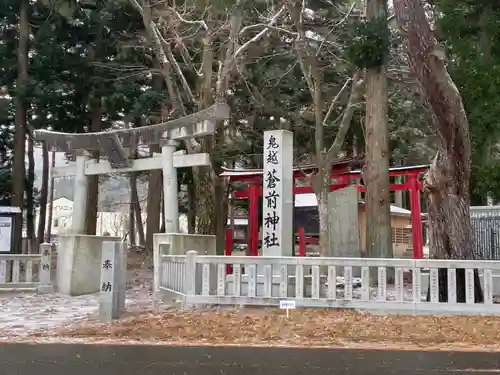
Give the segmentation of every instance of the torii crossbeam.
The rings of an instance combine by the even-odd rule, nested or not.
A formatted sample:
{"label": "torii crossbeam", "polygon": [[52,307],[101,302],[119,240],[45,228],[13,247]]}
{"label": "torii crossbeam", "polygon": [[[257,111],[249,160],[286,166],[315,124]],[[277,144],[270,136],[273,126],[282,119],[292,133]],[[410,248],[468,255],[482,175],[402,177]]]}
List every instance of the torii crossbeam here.
{"label": "torii crossbeam", "polygon": [[[87,176],[111,173],[123,173],[146,170],[162,169],[163,173],[164,205],[167,233],[179,233],[178,214],[178,192],[176,168],[181,167],[206,166],[210,164],[209,154],[195,154],[187,155],[175,153],[179,140],[183,140],[211,135],[215,132],[216,121],[229,119],[230,113],[230,108],[225,102],[219,102],[210,107],[190,115],[163,123],[131,129],[120,129],[89,133],[66,133],[43,130],[35,130],[34,135],[35,141],[43,141],[51,151],[68,152],[77,150],[96,151],[102,151],[108,158],[108,162],[98,162],[91,160],[85,155],[77,155],[76,162],[72,165],[56,168],[52,172],[52,177],[75,176],[75,186],[72,224],[73,234],[83,234],[86,212],[87,189],[88,187]],[[144,159],[132,160],[128,158],[125,148],[129,147],[134,148],[141,144],[160,144],[162,148],[162,155]]]}

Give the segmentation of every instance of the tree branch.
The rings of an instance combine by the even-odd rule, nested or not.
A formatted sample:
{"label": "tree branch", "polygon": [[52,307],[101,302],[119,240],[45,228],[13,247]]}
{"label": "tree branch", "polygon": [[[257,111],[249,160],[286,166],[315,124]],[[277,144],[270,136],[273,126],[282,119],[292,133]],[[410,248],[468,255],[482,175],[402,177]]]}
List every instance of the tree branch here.
{"label": "tree branch", "polygon": [[[277,21],[281,15],[282,15],[286,8],[285,6],[282,6],[278,12],[273,16],[267,25],[263,24],[257,24],[260,26],[264,26],[264,29],[262,30],[252,38],[246,42],[235,51],[233,58],[236,62],[237,57],[248,48],[251,44],[255,43],[261,39],[273,26]],[[244,28],[238,33],[241,35],[246,31],[256,26],[257,25],[252,25]]]}
{"label": "tree branch", "polygon": [[[136,10],[142,15],[145,27],[149,35],[154,46],[153,49],[157,58],[162,65],[167,64],[172,64],[176,74],[178,76],[184,91],[188,99],[191,103],[195,103],[195,98],[180,68],[173,55],[169,44],[163,37],[155,23],[153,22],[151,12],[151,6],[147,0],[145,0],[145,7],[148,7],[146,12],[137,0],[129,0]],[[175,90],[173,90],[169,93],[175,95]],[[173,82],[166,82],[167,86]]]}
{"label": "tree branch", "polygon": [[205,31],[208,31],[209,29],[207,24],[202,20],[198,20],[190,21],[183,18],[176,10],[172,8],[173,11],[179,20],[186,24],[197,25],[198,25],[205,29]]}
{"label": "tree branch", "polygon": [[323,125],[325,126],[336,104],[340,97],[345,91],[349,86],[349,85],[352,81],[352,78],[348,78],[341,89],[333,99],[325,116],[323,120]]}
{"label": "tree branch", "polygon": [[361,72],[357,71],[352,79],[353,83],[348,103],[344,111],[340,125],[334,141],[327,152],[323,167],[329,168],[335,158],[337,158],[346,136],[349,129],[356,106],[360,99],[364,81],[361,77]]}

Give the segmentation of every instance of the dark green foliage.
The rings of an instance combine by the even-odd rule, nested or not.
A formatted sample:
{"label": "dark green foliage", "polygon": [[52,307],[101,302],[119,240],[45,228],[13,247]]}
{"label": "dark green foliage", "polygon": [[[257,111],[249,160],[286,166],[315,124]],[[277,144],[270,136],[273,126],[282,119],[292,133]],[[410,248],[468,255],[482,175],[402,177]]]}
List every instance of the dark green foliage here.
{"label": "dark green foliage", "polygon": [[346,48],[346,55],[347,59],[360,69],[369,68],[373,68],[382,66],[386,63],[390,46],[390,37],[385,16],[375,18],[369,21],[365,20],[360,20],[354,24],[351,33],[351,39]]}
{"label": "dark green foliage", "polygon": [[11,159],[12,139],[12,130],[4,126],[0,126],[0,206],[6,205],[10,205],[11,190],[12,186],[11,185],[11,169],[12,163]]}
{"label": "dark green foliage", "polygon": [[[159,110],[159,104],[164,98],[163,92],[152,91],[150,68],[152,64],[151,55],[147,46],[137,40],[143,31],[143,24],[140,15],[126,2],[115,0],[74,2],[72,7],[61,7],[62,1],[39,1],[31,3],[30,16],[30,59],[28,84],[24,87],[16,87],[17,65],[17,38],[18,2],[14,0],[5,0],[0,6],[0,198],[10,195],[10,181],[11,167],[10,160],[11,146],[8,141],[14,120],[14,98],[21,96],[28,100],[28,125],[32,128],[46,128],[67,132],[82,132],[88,130],[92,113],[97,104],[102,105],[103,115],[102,129],[117,126],[138,126],[151,123],[151,114]],[[28,182],[27,187],[33,185]]]}
{"label": "dark green foliage", "polygon": [[485,204],[488,193],[498,201],[500,197],[500,156],[497,144],[500,138],[500,105],[500,34],[500,3],[488,1],[454,0],[439,0],[436,5],[442,15],[437,24],[439,38],[449,51],[449,63],[448,68],[461,94],[469,121],[472,146],[472,160],[471,195],[473,204]]}

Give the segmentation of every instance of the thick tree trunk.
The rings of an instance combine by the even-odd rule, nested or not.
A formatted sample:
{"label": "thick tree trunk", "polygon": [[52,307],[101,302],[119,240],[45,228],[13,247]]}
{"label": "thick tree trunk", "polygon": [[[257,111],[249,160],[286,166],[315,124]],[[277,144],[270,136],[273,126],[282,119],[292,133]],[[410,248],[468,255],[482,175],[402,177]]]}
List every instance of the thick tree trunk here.
{"label": "thick tree trunk", "polygon": [[[137,245],[136,238],[136,228],[135,205],[135,194],[137,191],[136,185],[137,181],[137,174],[138,173],[134,172],[129,175],[130,193],[130,199],[128,219],[129,227],[128,226],[129,238],[129,243],[132,245]],[[136,151],[133,158],[137,158],[137,153]]]}
{"label": "thick tree trunk", "polygon": [[49,172],[49,154],[48,149],[45,143],[43,143],[42,148],[42,183],[41,187],[39,204],[40,208],[39,213],[39,219],[37,231],[37,248],[39,248],[40,244],[44,242],[45,238],[45,232],[47,213],[48,192]]}
{"label": "thick tree trunk", "polygon": [[134,207],[135,219],[135,226],[137,230],[138,236],[138,245],[143,247],[146,242],[142,220],[142,212],[139,199],[137,188],[137,172],[133,172],[131,175],[131,182],[130,180],[131,188],[131,203]]}
{"label": "thick tree trunk", "polygon": [[[162,194],[157,192],[162,192],[162,174],[161,170],[153,170],[149,172],[148,188],[147,209],[146,236],[146,240],[145,244],[148,251],[153,251],[153,236],[155,233],[159,233],[160,227],[160,222]],[[160,151],[157,145],[150,146],[150,154]]]}
{"label": "thick tree trunk", "polygon": [[[431,257],[438,259],[471,259],[472,255],[463,244],[472,244],[470,222],[462,219],[470,217],[469,207],[470,203],[467,197],[462,194],[455,194],[458,187],[453,183],[448,186],[449,180],[446,175],[447,171],[452,170],[456,167],[456,163],[452,160],[445,158],[440,151],[426,176],[425,187],[428,199],[428,210],[430,245]],[[465,281],[465,269],[457,269],[456,275],[457,279],[457,288],[456,293],[458,302],[466,302]],[[439,301],[444,302],[448,301],[447,269],[439,269]],[[477,269],[474,274],[475,302],[483,302],[484,298]],[[427,299],[431,294],[429,289]]]}
{"label": "thick tree trunk", "polygon": [[[12,180],[12,205],[21,208],[21,214],[16,219],[14,223],[14,250],[17,254],[22,252],[22,238],[25,182],[25,145],[27,114],[27,106],[26,99],[20,95],[16,98],[15,127],[13,167]],[[28,53],[29,31],[29,0],[20,0],[19,32],[18,49],[18,67],[17,88],[24,88],[28,78],[28,68],[29,60]]]}
{"label": "thick tree trunk", "polygon": [[[85,220],[85,234],[92,235],[96,235],[98,211],[99,191],[99,175],[88,176],[88,178],[87,210]],[[90,128],[90,132],[98,132],[101,130],[102,114],[101,98],[99,97],[94,98],[95,103],[95,107],[92,112]],[[91,154],[93,159],[99,160],[99,151],[96,151]]]}
{"label": "thick tree trunk", "polygon": [[26,179],[26,227],[28,242],[28,248],[24,250],[29,253],[36,251],[35,224],[35,198],[34,194],[35,172],[34,147],[33,139],[33,135],[29,132],[27,139],[28,147],[27,153],[28,159],[28,171]]}
{"label": "thick tree trunk", "polygon": [[[440,139],[440,150],[426,177],[424,186],[428,199],[431,256],[436,258],[473,259],[472,246],[472,237],[469,208],[470,202],[470,168],[471,148],[468,122],[460,94],[457,88],[446,70],[444,49],[438,45],[426,16],[422,0],[394,0],[394,6],[399,27],[406,36],[408,48],[408,57],[411,69],[423,87],[435,116],[434,127]],[[465,302],[465,279],[462,275],[463,270],[457,270],[457,301]],[[479,277],[476,269],[475,274],[475,302],[483,301],[483,295],[479,282]],[[444,277],[446,270],[440,270],[440,299],[447,299]]]}
{"label": "thick tree trunk", "polygon": [[136,245],[136,235],[135,220],[135,216],[134,205],[132,199],[129,205],[128,223],[129,221],[128,236],[128,240],[129,244],[133,246]]}
{"label": "thick tree trunk", "polygon": [[166,225],[165,214],[164,215],[165,209],[164,211],[165,203],[164,199],[163,190],[161,194],[160,213],[160,233],[165,233],[166,229]]}
{"label": "thick tree trunk", "polygon": [[[365,84],[366,91],[365,146],[366,151],[365,164],[363,170],[363,178],[366,188],[366,249],[369,257],[393,258],[390,209],[389,155],[388,140],[388,95],[386,69],[385,65],[366,69]],[[368,21],[373,21],[382,17],[387,18],[387,2],[383,0],[368,0],[366,11]]]}
{"label": "thick tree trunk", "polygon": [[[49,243],[51,242],[51,235],[53,215],[53,209],[54,193],[55,187],[54,182],[55,182],[54,178],[51,177],[50,181],[50,185],[48,201],[49,206],[48,209],[47,226],[46,237],[45,241]],[[51,166],[52,170],[54,169],[55,165],[55,151],[52,151],[51,156]]]}
{"label": "thick tree trunk", "polygon": [[330,241],[328,205],[328,193],[329,193],[327,189],[322,189],[321,194],[317,195],[318,207],[319,230],[320,232],[319,240],[320,256],[328,256],[330,255],[328,250]]}
{"label": "thick tree trunk", "polygon": [[196,191],[196,200],[197,224],[196,222],[197,233],[202,234],[216,234],[217,228],[216,206],[215,193],[215,186],[214,181],[217,177],[211,174],[215,174],[210,168],[193,168],[193,178]]}
{"label": "thick tree trunk", "polygon": [[[224,255],[225,248],[226,234],[227,225],[229,210],[228,212],[229,192],[229,186],[228,181],[219,177],[218,176],[216,184],[216,201],[218,204],[217,211],[218,215],[217,228],[216,234],[218,247],[217,246],[218,255]],[[293,236],[293,233],[289,234]]]}
{"label": "thick tree trunk", "polygon": [[[161,170],[152,170],[149,172],[148,187],[148,193],[146,211],[147,209],[146,234],[146,240],[145,245],[147,250],[151,252],[153,251],[153,235],[160,232],[160,219],[162,211],[162,195],[155,192],[162,192],[163,182]],[[164,90],[165,79],[159,74],[154,74],[152,81],[152,85],[154,90],[160,93]],[[149,152],[151,156],[156,152],[161,152],[159,145],[151,145],[149,148]],[[154,61],[154,65],[155,69],[161,70],[161,65],[157,56]],[[160,109],[164,110],[165,105]],[[164,119],[160,117],[161,121]]]}
{"label": "thick tree trunk", "polygon": [[196,226],[198,234],[205,234],[216,235],[217,239],[217,250],[218,254],[223,254],[225,239],[225,231],[228,214],[227,206],[228,198],[227,183],[218,176],[212,168],[193,168],[193,177],[196,189],[196,205],[197,221]]}
{"label": "thick tree trunk", "polygon": [[190,183],[187,187],[188,203],[188,212],[187,216],[188,222],[188,234],[192,234],[196,233],[196,216],[197,218],[196,209],[196,190],[194,184]]}
{"label": "thick tree trunk", "polygon": [[334,141],[326,154],[320,159],[321,168],[317,175],[312,177],[312,186],[318,202],[318,212],[320,236],[319,246],[321,256],[331,256],[329,249],[330,236],[329,229],[329,223],[328,198],[330,191],[330,173],[333,161],[338,157],[350,128],[356,106],[359,102],[364,81],[358,71],[353,77],[351,91],[347,105],[345,109]]}
{"label": "thick tree trunk", "polygon": [[145,238],[144,226],[142,220],[142,210],[139,202],[134,205],[135,210],[135,226],[137,231],[138,237],[137,245],[143,247],[146,241]]}

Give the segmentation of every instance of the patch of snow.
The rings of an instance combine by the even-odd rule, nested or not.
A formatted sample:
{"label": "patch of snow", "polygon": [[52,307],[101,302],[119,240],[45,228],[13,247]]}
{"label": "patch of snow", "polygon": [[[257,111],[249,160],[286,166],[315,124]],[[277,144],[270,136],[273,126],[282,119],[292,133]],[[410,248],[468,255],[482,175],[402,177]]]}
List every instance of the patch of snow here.
{"label": "patch of snow", "polygon": [[[56,293],[52,294],[24,293],[0,294],[0,339],[16,336],[26,336],[38,332],[62,327],[88,320],[97,320],[99,304],[99,293],[95,294],[73,297]],[[135,271],[133,277],[129,278],[130,284],[126,293],[126,314],[148,311],[153,311],[153,304],[150,271],[147,275],[144,271]]]}

